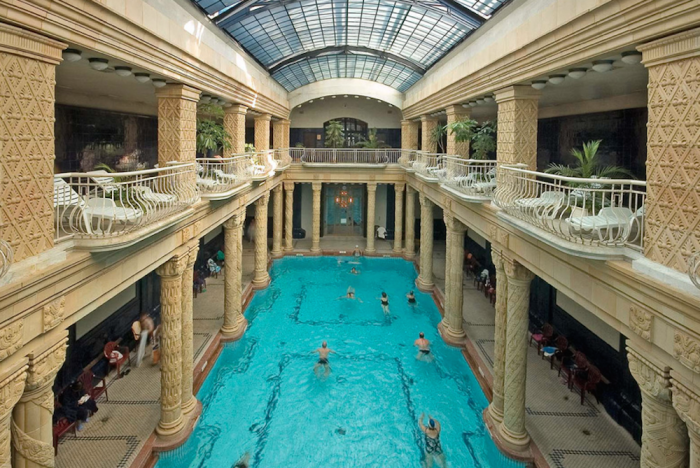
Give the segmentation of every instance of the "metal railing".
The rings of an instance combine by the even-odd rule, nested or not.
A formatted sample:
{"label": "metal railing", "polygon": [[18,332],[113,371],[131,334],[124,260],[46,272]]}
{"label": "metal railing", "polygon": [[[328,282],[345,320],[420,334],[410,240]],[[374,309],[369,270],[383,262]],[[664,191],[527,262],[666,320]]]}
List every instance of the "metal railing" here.
{"label": "metal railing", "polygon": [[497,171],[498,184],[494,196],[494,202],[508,214],[568,241],[584,245],[599,246],[626,246],[639,250],[643,249],[644,229],[644,210],[646,195],[646,181],[567,177],[528,170],[518,166],[500,165]]}
{"label": "metal railing", "polygon": [[89,239],[111,238],[121,236],[158,223],[173,215],[185,210],[198,200],[200,195],[194,180],[196,176],[196,163],[171,165],[161,168],[129,172],[113,173],[98,171],[83,173],[63,173],[54,175],[54,193],[55,239],[60,240],[70,237]]}
{"label": "metal railing", "polygon": [[491,199],[496,186],[496,172],[497,162],[494,160],[478,160],[464,159],[457,156],[446,156],[441,157],[440,166],[442,170],[437,172],[441,187],[451,192],[460,197],[468,200],[483,201]]}
{"label": "metal railing", "polygon": [[250,155],[238,155],[228,158],[199,158],[196,160],[197,166],[197,185],[204,198],[215,198],[220,195],[229,194],[236,189],[250,182],[252,178],[252,165]]}
{"label": "metal railing", "polygon": [[445,170],[441,161],[441,158],[445,155],[438,153],[431,153],[420,151],[418,151],[415,157],[415,161],[413,163],[412,168],[418,176],[429,182],[438,182],[441,175]]}
{"label": "metal railing", "polygon": [[264,180],[270,177],[274,176],[276,168],[278,167],[278,162],[274,157],[274,150],[266,150],[253,153],[247,153],[250,163],[250,168],[252,180],[259,181]]}
{"label": "metal railing", "polygon": [[351,148],[346,149],[342,148],[306,148],[301,156],[299,161],[303,164],[344,165],[371,166],[379,166],[383,167],[390,163],[394,163],[398,160],[400,153],[400,149],[373,149]]}
{"label": "metal railing", "polygon": [[273,157],[276,162],[277,160],[277,166],[276,171],[282,171],[289,167],[292,162],[291,149],[274,149],[273,152]]}
{"label": "metal railing", "polygon": [[398,164],[408,172],[414,172],[413,165],[415,163],[417,155],[420,151],[416,150],[402,149],[401,154],[397,161]]}

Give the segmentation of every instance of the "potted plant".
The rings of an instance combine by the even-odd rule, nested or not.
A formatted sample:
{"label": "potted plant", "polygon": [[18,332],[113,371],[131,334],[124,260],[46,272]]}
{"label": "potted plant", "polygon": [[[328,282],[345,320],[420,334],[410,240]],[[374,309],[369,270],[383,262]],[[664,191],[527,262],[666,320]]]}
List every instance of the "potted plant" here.
{"label": "potted plant", "polygon": [[385,142],[377,138],[377,128],[373,128],[369,130],[368,138],[362,140],[356,144],[357,147],[362,148],[371,149],[386,148],[390,147]]}
{"label": "potted plant", "polygon": [[440,153],[444,153],[445,151],[444,142],[444,138],[447,133],[447,125],[443,125],[437,124],[433,129],[430,134],[430,142],[436,145]]}
{"label": "potted plant", "polygon": [[488,155],[496,150],[496,121],[487,121],[481,124],[472,119],[467,118],[451,123],[448,127],[448,129],[454,137],[456,143],[470,142],[471,157],[474,159],[487,159]]}
{"label": "potted plant", "polygon": [[255,148],[254,144],[249,143],[245,143],[244,148],[244,152],[247,153],[253,153],[256,151]]}
{"label": "potted plant", "polygon": [[220,152],[222,153],[231,148],[230,141],[230,135],[225,130],[221,121],[223,117],[223,109],[221,106],[209,104],[202,104],[198,110],[197,126],[196,147],[197,153],[209,158]]}
{"label": "potted plant", "polygon": [[340,148],[344,147],[345,138],[342,124],[340,121],[330,120],[325,128],[325,141],[324,146],[330,148]]}

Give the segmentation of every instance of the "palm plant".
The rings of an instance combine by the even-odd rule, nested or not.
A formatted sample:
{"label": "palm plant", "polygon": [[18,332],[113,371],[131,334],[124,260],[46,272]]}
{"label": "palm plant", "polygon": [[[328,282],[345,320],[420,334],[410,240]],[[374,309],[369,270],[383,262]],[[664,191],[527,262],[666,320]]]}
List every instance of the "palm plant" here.
{"label": "palm plant", "polygon": [[551,163],[546,170],[547,173],[560,175],[568,177],[585,178],[635,178],[631,171],[619,166],[613,165],[602,165],[599,159],[598,150],[602,140],[596,140],[583,143],[583,152],[577,148],[571,149],[571,155],[576,158],[578,165],[574,167],[566,165]]}
{"label": "palm plant", "polygon": [[356,144],[357,147],[371,149],[383,148],[387,148],[388,146],[384,141],[377,138],[377,128],[373,128],[369,130],[368,139],[364,139]]}
{"label": "palm plant", "polygon": [[471,149],[473,150],[473,159],[486,159],[491,152],[495,152],[496,148],[497,121],[485,121],[484,123],[477,127],[472,139]]}
{"label": "palm plant", "polygon": [[433,129],[430,134],[430,141],[438,147],[440,154],[445,152],[444,142],[444,138],[447,133],[447,125],[443,125],[437,124]]}
{"label": "palm plant", "polygon": [[325,128],[325,147],[334,148],[341,148],[344,146],[345,140],[344,132],[342,123],[339,121],[331,120]]}

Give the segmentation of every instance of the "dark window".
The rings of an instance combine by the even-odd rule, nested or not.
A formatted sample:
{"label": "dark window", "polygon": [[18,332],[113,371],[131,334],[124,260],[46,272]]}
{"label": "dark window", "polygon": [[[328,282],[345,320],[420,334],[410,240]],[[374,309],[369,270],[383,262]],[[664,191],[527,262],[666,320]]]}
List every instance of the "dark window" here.
{"label": "dark window", "polygon": [[[344,131],[345,141],[345,147],[351,148],[356,146],[358,142],[362,141],[368,137],[368,126],[366,122],[352,118],[336,118],[331,120],[333,120],[341,122]],[[330,121],[324,122],[324,129],[328,125]]]}

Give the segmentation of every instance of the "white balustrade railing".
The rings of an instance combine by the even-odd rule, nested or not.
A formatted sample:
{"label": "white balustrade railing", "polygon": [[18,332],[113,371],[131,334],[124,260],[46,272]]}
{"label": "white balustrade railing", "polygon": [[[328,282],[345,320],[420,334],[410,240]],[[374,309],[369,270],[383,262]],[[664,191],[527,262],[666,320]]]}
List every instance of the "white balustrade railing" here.
{"label": "white balustrade railing", "polygon": [[638,250],[643,248],[644,230],[644,210],[646,195],[646,181],[603,179],[595,178],[587,179],[561,176],[528,170],[522,167],[501,164],[498,168],[498,182],[493,201],[509,215],[571,242],[594,246],[627,246]]}
{"label": "white balustrade railing", "polygon": [[338,148],[306,148],[299,161],[305,164],[343,165],[384,166],[392,161],[394,162],[399,159],[400,150],[396,149],[386,149]]}
{"label": "white balustrade railing", "polygon": [[248,153],[250,164],[250,168],[252,179],[257,181],[264,180],[274,175],[279,163],[274,157],[274,150],[266,150],[253,153]]}
{"label": "white balustrade railing", "polygon": [[300,148],[294,147],[296,148],[290,148],[289,151],[293,163],[300,163],[303,155],[306,150],[306,148]]}
{"label": "white balustrade railing", "polygon": [[202,193],[202,196],[207,197],[228,193],[245,184],[250,182],[252,178],[252,164],[250,155],[246,154],[225,158],[199,158],[196,160],[197,164],[197,185]]}
{"label": "white balustrade railing", "polygon": [[54,175],[54,196],[55,238],[59,240],[70,237],[92,239],[111,238],[127,234],[160,222],[186,209],[199,200],[200,195],[195,182],[196,172],[196,163],[169,165],[165,167],[131,172],[111,173],[103,171],[96,171],[84,173],[64,173]]}
{"label": "white balustrade railing", "polygon": [[414,172],[413,165],[416,161],[416,157],[419,152],[420,151],[416,150],[402,149],[400,156],[397,161],[400,166],[409,172]]}
{"label": "white balustrade railing", "polygon": [[274,149],[273,152],[273,157],[276,162],[277,160],[277,166],[276,171],[282,171],[289,167],[292,162],[292,157],[290,149]]}
{"label": "white balustrade railing", "polygon": [[439,181],[442,187],[465,199],[471,199],[481,201],[491,199],[496,186],[496,169],[497,165],[495,160],[474,160],[466,159],[456,156],[446,156],[441,157],[441,170],[437,171]]}
{"label": "white balustrade railing", "polygon": [[10,244],[4,240],[0,239],[0,278],[2,278],[9,270],[12,263],[14,259],[14,252]]}
{"label": "white balustrade railing", "polygon": [[438,182],[440,176],[444,171],[444,167],[442,165],[441,158],[445,155],[438,153],[431,153],[419,151],[416,156],[412,167],[417,175],[427,181],[434,182]]}

